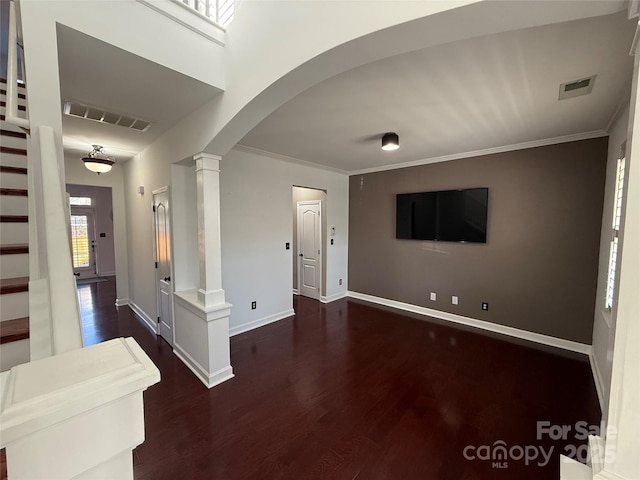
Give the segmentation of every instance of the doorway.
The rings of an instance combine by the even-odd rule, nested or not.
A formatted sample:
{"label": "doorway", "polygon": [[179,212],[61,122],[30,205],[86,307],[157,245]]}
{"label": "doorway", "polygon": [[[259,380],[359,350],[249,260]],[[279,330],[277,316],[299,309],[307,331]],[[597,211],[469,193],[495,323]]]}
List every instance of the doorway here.
{"label": "doorway", "polygon": [[293,293],[320,300],[324,292],[324,274],[326,267],[325,243],[326,235],[326,225],[325,216],[323,211],[326,199],[326,191],[317,189],[293,186],[293,223],[294,227],[293,236]]}
{"label": "doorway", "polygon": [[72,250],[74,273],[78,279],[101,279],[116,275],[116,263],[114,229],[113,200],[111,187],[104,187],[88,185],[66,184],[66,191],[69,196]]}
{"label": "doorway", "polygon": [[79,279],[97,277],[96,258],[95,227],[95,218],[93,209],[90,207],[82,207],[71,205],[71,226],[72,254],[74,275]]}
{"label": "doorway", "polygon": [[170,235],[169,196],[168,187],[164,187],[153,192],[153,209],[155,240],[154,244],[155,256],[158,323],[158,333],[173,347],[173,321],[171,275],[172,275]]}

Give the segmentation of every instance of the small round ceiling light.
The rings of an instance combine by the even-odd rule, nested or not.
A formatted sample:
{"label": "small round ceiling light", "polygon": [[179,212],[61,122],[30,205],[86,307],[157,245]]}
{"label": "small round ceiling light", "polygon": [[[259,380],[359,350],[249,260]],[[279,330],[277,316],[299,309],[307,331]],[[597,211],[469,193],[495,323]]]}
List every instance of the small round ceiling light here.
{"label": "small round ceiling light", "polygon": [[382,138],[382,150],[388,151],[397,150],[399,147],[399,138],[397,134],[393,132],[389,132],[384,134]]}
{"label": "small round ceiling light", "polygon": [[87,169],[98,174],[109,172],[112,168],[113,164],[115,163],[113,159],[107,156],[103,151],[103,147],[99,145],[93,145],[93,150],[86,156],[81,159]]}

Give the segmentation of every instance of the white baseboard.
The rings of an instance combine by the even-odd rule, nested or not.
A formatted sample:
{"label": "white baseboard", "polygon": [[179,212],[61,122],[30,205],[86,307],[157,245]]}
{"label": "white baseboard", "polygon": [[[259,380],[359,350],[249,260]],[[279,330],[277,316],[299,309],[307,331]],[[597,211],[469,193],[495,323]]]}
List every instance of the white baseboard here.
{"label": "white baseboard", "polygon": [[298,289],[296,288],[294,288],[292,292],[294,295],[298,295],[300,294]]}
{"label": "white baseboard", "polygon": [[277,321],[291,316],[295,315],[295,311],[293,309],[289,309],[289,310],[265,317],[234,327],[229,329],[229,335],[232,336],[252,330]]}
{"label": "white baseboard", "polygon": [[344,291],[343,292],[339,292],[335,294],[327,296],[321,296],[320,298],[320,302],[325,303],[329,303],[339,299],[347,297],[347,293],[348,292]]}
{"label": "white baseboard", "polygon": [[604,383],[598,365],[594,356],[592,352],[589,352],[589,360],[596,389],[597,394],[600,406],[602,411],[604,411]]}
{"label": "white baseboard", "polygon": [[157,322],[153,321],[139,306],[129,299],[128,301],[128,305],[134,312],[153,333],[157,335],[158,333],[158,327]]}
{"label": "white baseboard", "polygon": [[130,301],[128,298],[123,298],[125,299],[116,299],[115,304],[116,307],[119,307],[129,305]]}
{"label": "white baseboard", "polygon": [[590,355],[591,351],[591,346],[589,345],[532,332],[459,315],[392,300],[352,291],[348,291],[349,297],[367,301],[394,308],[437,318],[455,323],[461,324],[488,331],[526,340],[583,354]]}
{"label": "white baseboard", "polygon": [[202,382],[207,388],[211,388],[225,381],[234,377],[233,370],[231,366],[224,367],[224,368],[210,374],[207,371],[207,370],[181,347],[176,343],[174,346],[174,353]]}

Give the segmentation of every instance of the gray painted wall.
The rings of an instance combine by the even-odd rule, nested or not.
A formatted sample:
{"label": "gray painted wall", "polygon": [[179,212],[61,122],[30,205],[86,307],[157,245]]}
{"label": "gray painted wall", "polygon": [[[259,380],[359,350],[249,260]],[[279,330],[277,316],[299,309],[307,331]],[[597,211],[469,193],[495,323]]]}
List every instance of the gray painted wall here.
{"label": "gray painted wall", "polygon": [[[587,344],[591,342],[598,268],[598,259],[607,155],[607,138],[593,139],[350,177],[349,248],[349,290],[470,317]],[[469,244],[395,239],[395,194],[402,193],[467,188],[489,187],[487,244]],[[451,295],[459,296],[459,306],[451,305]],[[429,292],[437,292],[437,301],[429,301]],[[489,311],[481,311],[482,301],[489,302]]]}

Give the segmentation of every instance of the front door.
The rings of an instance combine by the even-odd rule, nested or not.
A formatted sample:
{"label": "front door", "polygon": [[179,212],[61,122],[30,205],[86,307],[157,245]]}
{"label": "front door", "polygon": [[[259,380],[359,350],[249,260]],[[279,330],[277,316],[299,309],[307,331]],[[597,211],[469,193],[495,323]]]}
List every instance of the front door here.
{"label": "front door", "polygon": [[169,203],[168,189],[166,187],[153,192],[153,204],[155,232],[156,274],[158,306],[158,333],[171,345],[173,345],[173,317],[172,313],[171,264],[170,233]]}
{"label": "front door", "polygon": [[71,220],[71,230],[73,261],[74,275],[78,278],[89,278],[97,276],[96,263],[95,226],[93,210],[88,208],[82,208],[72,207]]}
{"label": "front door", "polygon": [[298,282],[299,284],[299,293],[310,298],[319,299],[320,295],[321,281],[321,223],[320,219],[321,213],[321,201],[306,201],[297,203],[298,248],[299,270]]}

